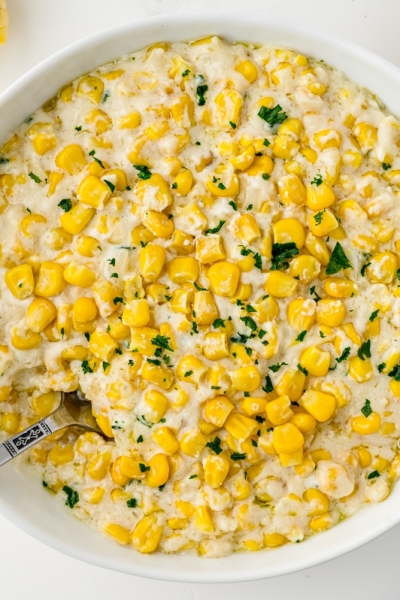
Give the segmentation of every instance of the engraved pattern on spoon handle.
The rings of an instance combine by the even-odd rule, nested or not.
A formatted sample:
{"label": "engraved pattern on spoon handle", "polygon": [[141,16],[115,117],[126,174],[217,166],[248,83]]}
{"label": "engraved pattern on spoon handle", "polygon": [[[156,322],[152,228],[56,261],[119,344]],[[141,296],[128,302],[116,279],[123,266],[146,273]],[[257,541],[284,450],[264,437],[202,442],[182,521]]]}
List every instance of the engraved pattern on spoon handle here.
{"label": "engraved pattern on spoon handle", "polygon": [[0,466],[1,466],[10,460],[15,457],[61,428],[66,427],[63,425],[57,424],[52,417],[52,414],[44,419],[39,421],[22,431],[13,436],[0,445]]}

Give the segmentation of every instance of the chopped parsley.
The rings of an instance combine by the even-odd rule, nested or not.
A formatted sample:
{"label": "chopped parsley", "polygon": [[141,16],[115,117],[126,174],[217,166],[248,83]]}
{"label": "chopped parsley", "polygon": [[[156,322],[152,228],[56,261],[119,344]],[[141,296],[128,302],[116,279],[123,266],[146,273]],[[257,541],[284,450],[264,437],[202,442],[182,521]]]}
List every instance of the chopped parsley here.
{"label": "chopped parsley", "polygon": [[267,393],[270,393],[274,391],[274,387],[272,383],[271,379],[269,375],[266,375],[266,382],[265,386],[262,386],[262,390]]}
{"label": "chopped parsley", "polygon": [[193,374],[193,370],[188,370],[190,371],[185,372],[184,376],[185,378],[189,377]]}
{"label": "chopped parsley", "polygon": [[218,318],[214,320],[213,324],[212,324],[214,329],[217,328],[222,327],[220,328],[225,328],[225,323],[223,319],[219,318]]}
{"label": "chopped parsley", "polygon": [[58,205],[63,210],[66,212],[69,212],[72,208],[72,203],[70,199],[68,198],[61,200]]}
{"label": "chopped parsley", "polygon": [[195,287],[197,291],[207,291],[207,289],[205,288],[200,287],[195,281],[194,283],[194,287]]}
{"label": "chopped parsley", "polygon": [[382,373],[383,371],[386,367],[386,363],[381,363],[378,365],[377,366],[379,373]]}
{"label": "chopped parsley", "polygon": [[178,185],[177,181],[176,183],[175,181],[171,186],[172,189],[177,189]]}
{"label": "chopped parsley", "polygon": [[262,105],[257,115],[262,119],[267,122],[271,126],[276,124],[280,124],[287,119],[287,114],[281,110],[282,108],[279,104],[272,108],[268,108]]}
{"label": "chopped parsley", "polygon": [[246,304],[246,309],[247,313],[255,313],[257,312],[255,308],[254,310],[254,307],[249,304],[247,306]]}
{"label": "chopped parsley", "polygon": [[83,360],[85,361],[82,361],[81,366],[84,374],[91,373],[93,373],[93,369],[90,366],[88,361],[87,360]]}
{"label": "chopped parsley", "polygon": [[136,416],[136,420],[143,425],[149,428],[153,427],[152,426],[152,423],[149,423],[146,419],[144,415],[140,415],[142,416]]}
{"label": "chopped parsley", "polygon": [[230,458],[234,461],[245,460],[246,458],[246,453],[233,452],[230,456]]}
{"label": "chopped parsley", "polygon": [[266,173],[264,173],[263,172],[262,177],[265,180],[269,180],[270,178],[270,174]]}
{"label": "chopped parsley", "polygon": [[318,187],[323,183],[323,179],[321,175],[322,174],[317,174],[311,182],[311,184],[313,184],[317,186]]}
{"label": "chopped parsley", "polygon": [[198,326],[196,322],[194,320],[192,323],[192,332],[197,334],[198,332]]}
{"label": "chopped parsley", "polygon": [[299,250],[294,242],[290,242],[286,243],[274,243],[272,246],[272,251],[271,270],[287,269],[289,266],[288,259],[293,257],[299,254]]}
{"label": "chopped parsley", "polygon": [[31,172],[27,175],[32,179],[38,184],[40,184],[42,180],[36,175],[33,173]]}
{"label": "chopped parsley", "polygon": [[76,126],[75,129],[77,131],[81,131],[82,130],[82,126]]}
{"label": "chopped parsley", "polygon": [[315,296],[314,299],[316,303],[320,300],[321,300],[321,298],[315,290],[315,286],[312,286],[310,289],[310,294]]}
{"label": "chopped parsley", "polygon": [[129,508],[135,508],[137,505],[137,500],[134,498],[129,498],[126,503]]}
{"label": "chopped parsley", "polygon": [[139,467],[141,472],[143,473],[149,471],[150,471],[150,466],[146,466],[145,464],[141,463],[139,463]]}
{"label": "chopped parsley", "polygon": [[105,373],[106,369],[111,365],[108,362],[104,361],[102,363],[103,370]]}
{"label": "chopped parsley", "polygon": [[363,342],[357,352],[357,356],[362,360],[363,360],[364,362],[365,358],[369,358],[371,357],[371,353],[370,348],[371,342],[372,341],[368,340],[365,342]]}
{"label": "chopped parsley", "polygon": [[340,363],[347,359],[350,354],[351,349],[350,347],[346,347],[343,351],[340,357],[339,357],[335,359],[337,363]]}
{"label": "chopped parsley", "polygon": [[218,183],[217,187],[222,190],[225,190],[226,188],[226,186],[221,182],[219,183]]}
{"label": "chopped parsley", "polygon": [[260,270],[262,270],[262,258],[260,254],[255,252],[252,250],[243,246],[240,252],[241,256],[247,256],[252,253],[254,260],[254,266]]}
{"label": "chopped parsley", "polygon": [[149,169],[146,165],[133,165],[133,166],[138,172],[138,178],[139,178],[143,180],[147,180],[151,178],[152,174]]}
{"label": "chopped parsley", "polygon": [[198,475],[196,474],[194,474],[190,476],[189,479],[194,479],[198,477]]}
{"label": "chopped parsley", "polygon": [[232,129],[236,129],[237,125],[237,124],[231,121],[229,121],[229,123],[232,128]]}
{"label": "chopped parsley", "polygon": [[119,275],[115,272],[111,274],[110,277],[113,278],[119,278]]}
{"label": "chopped parsley", "polygon": [[215,234],[219,232],[225,223],[227,221],[221,220],[220,219],[218,226],[214,227],[215,228],[208,229],[205,231],[205,235],[210,234]]}
{"label": "chopped parsley", "polygon": [[161,366],[161,361],[157,359],[153,359],[147,358],[146,361],[150,364],[156,365],[157,366]]}
{"label": "chopped parsley", "polygon": [[307,375],[309,374],[307,369],[303,367],[302,366],[299,362],[297,366],[298,370],[300,370],[305,376],[309,376]]}
{"label": "chopped parsley", "polygon": [[383,162],[382,165],[383,170],[387,170],[391,168],[392,166],[391,164]]}
{"label": "chopped parsley", "polygon": [[248,327],[253,331],[254,331],[257,329],[257,325],[254,320],[250,317],[248,316],[244,316],[246,317],[240,317],[240,320]]}
{"label": "chopped parsley", "polygon": [[362,414],[366,417],[368,417],[371,415],[372,411],[370,400],[366,399],[364,404],[362,408],[361,409]]}
{"label": "chopped parsley", "polygon": [[265,138],[263,142],[263,145],[267,147],[271,145],[270,144],[269,140]]}
{"label": "chopped parsley", "polygon": [[233,200],[228,203],[228,204],[232,206],[233,210],[236,211],[238,210],[238,208],[235,202]]}
{"label": "chopped parsley", "polygon": [[104,180],[104,182],[110,189],[112,193],[115,191],[115,185],[111,182],[108,180]]}
{"label": "chopped parsley", "polygon": [[295,341],[299,341],[302,342],[307,334],[307,330],[304,330],[300,332]]}
{"label": "chopped parsley", "polygon": [[325,209],[315,214],[313,218],[314,218],[316,225],[320,225],[322,221],[323,215],[325,211]]}
{"label": "chopped parsley", "polygon": [[376,470],[375,470],[368,474],[367,478],[368,480],[373,479],[379,477],[380,477],[380,473]]}
{"label": "chopped parsley", "polygon": [[105,103],[110,96],[110,93],[109,92],[105,92],[101,102],[104,103]]}
{"label": "chopped parsley", "polygon": [[279,369],[283,366],[288,364],[284,362],[280,363],[278,363],[270,366],[268,367],[271,371],[275,373],[279,371]]}
{"label": "chopped parsley", "polygon": [[389,377],[393,377],[395,381],[400,381],[400,365],[397,365],[388,373]]}
{"label": "chopped parsley", "polygon": [[215,454],[219,455],[222,451],[222,449],[220,445],[221,444],[221,440],[217,437],[215,437],[214,441],[210,442],[207,443],[206,446],[207,447],[211,449]]}
{"label": "chopped parsley", "polygon": [[100,167],[105,168],[104,165],[101,160],[97,158],[94,156],[93,155],[93,160],[98,164],[99,164]]}
{"label": "chopped parsley", "polygon": [[366,262],[368,263],[364,263],[364,264],[361,268],[360,273],[363,278],[365,276],[366,268],[372,263],[370,262]]}
{"label": "chopped parsley", "polygon": [[72,509],[79,501],[79,493],[68,486],[65,485],[62,489],[66,493],[67,497],[65,504],[71,508]]}
{"label": "chopped parsley", "polygon": [[370,316],[369,319],[370,322],[373,322],[377,317],[380,309],[376,309],[378,310],[373,311]]}
{"label": "chopped parsley", "polygon": [[332,253],[328,264],[326,270],[326,274],[329,275],[337,273],[341,270],[348,268],[352,268],[352,267],[342,247],[339,242],[337,242]]}
{"label": "chopped parsley", "polygon": [[170,345],[169,343],[171,338],[160,335],[158,335],[150,341],[152,344],[159,347],[172,352],[174,351]]}
{"label": "chopped parsley", "polygon": [[136,443],[142,443],[144,440],[143,435],[141,435],[137,438]]}
{"label": "chopped parsley", "polygon": [[204,84],[203,85],[199,85],[196,90],[196,94],[198,98],[198,105],[201,106],[205,105],[206,101],[205,94],[208,90],[208,86]]}
{"label": "chopped parsley", "polygon": [[122,297],[114,297],[113,301],[114,305],[117,305],[118,303],[125,304],[125,303]]}
{"label": "chopped parsley", "polygon": [[183,72],[182,73],[182,77],[187,77],[190,73],[191,71],[188,69],[187,69]]}

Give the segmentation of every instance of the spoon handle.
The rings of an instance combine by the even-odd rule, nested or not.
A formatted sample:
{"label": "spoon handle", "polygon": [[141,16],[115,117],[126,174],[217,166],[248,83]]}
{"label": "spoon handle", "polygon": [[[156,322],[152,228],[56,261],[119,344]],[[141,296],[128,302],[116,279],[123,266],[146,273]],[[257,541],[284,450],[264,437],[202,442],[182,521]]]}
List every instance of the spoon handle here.
{"label": "spoon handle", "polygon": [[56,431],[66,426],[58,424],[51,415],[34,424],[10,438],[5,442],[0,445],[0,466],[1,466],[10,460],[44,439]]}

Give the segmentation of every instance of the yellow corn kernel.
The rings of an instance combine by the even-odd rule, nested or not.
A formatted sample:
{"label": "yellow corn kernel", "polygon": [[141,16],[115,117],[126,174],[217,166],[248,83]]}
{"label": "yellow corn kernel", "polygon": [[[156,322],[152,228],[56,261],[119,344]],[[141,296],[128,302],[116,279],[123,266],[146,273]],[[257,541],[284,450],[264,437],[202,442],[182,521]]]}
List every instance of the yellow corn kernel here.
{"label": "yellow corn kernel", "polygon": [[311,328],[315,321],[315,304],[302,297],[298,297],[290,302],[288,306],[287,315],[289,325],[297,331],[307,331]]}
{"label": "yellow corn kernel", "polygon": [[355,137],[362,148],[369,149],[373,147],[377,142],[377,128],[365,122],[361,122],[354,126],[353,132]]}
{"label": "yellow corn kernel", "polygon": [[324,422],[330,419],[336,408],[336,401],[334,396],[314,389],[308,389],[301,397],[299,402],[301,406],[319,422]]}
{"label": "yellow corn kernel", "polygon": [[250,167],[245,170],[245,173],[250,176],[266,175],[270,175],[272,172],[274,167],[274,163],[271,158],[267,155],[263,155],[261,156],[256,156]]}
{"label": "yellow corn kernel", "polygon": [[105,478],[108,473],[111,463],[112,456],[110,452],[106,452],[98,451],[95,455],[89,462],[87,467],[87,471],[90,477],[95,480],[99,481]]}
{"label": "yellow corn kernel", "polygon": [[130,347],[137,350],[140,354],[147,356],[153,356],[157,346],[152,343],[152,341],[158,334],[159,336],[159,331],[155,329],[147,327],[142,327],[140,328],[132,328],[132,334],[131,343]]}
{"label": "yellow corn kernel", "polygon": [[73,306],[73,315],[76,320],[81,323],[86,323],[94,320],[97,316],[98,310],[95,302],[91,298],[83,297],[79,297],[75,302]]}
{"label": "yellow corn kernel", "polygon": [[131,542],[131,538],[130,533],[126,528],[117,524],[109,523],[104,525],[103,529],[105,533],[106,533],[121,545],[127,545]]}
{"label": "yellow corn kernel", "polygon": [[310,346],[305,350],[301,356],[299,361],[301,366],[305,368],[311,375],[318,376],[323,376],[327,374],[329,370],[330,362],[331,357],[329,352],[320,350],[317,346]]}
{"label": "yellow corn kernel", "polygon": [[244,150],[241,154],[232,157],[229,162],[233,165],[236,170],[244,171],[251,166],[255,159],[255,149],[253,144]]}
{"label": "yellow corn kernel", "polygon": [[281,200],[284,205],[288,205],[293,204],[300,206],[304,205],[306,202],[306,189],[301,180],[296,174],[291,173],[280,178],[278,185],[279,193]]}
{"label": "yellow corn kernel", "polygon": [[299,280],[303,284],[307,284],[311,282],[319,275],[321,268],[321,264],[315,257],[308,255],[303,255],[295,257],[291,262],[289,272],[291,276]]}
{"label": "yellow corn kernel", "polygon": [[323,285],[325,292],[329,295],[335,298],[351,297],[357,295],[358,295],[358,285],[350,279],[340,278],[329,278],[324,280]]}
{"label": "yellow corn kernel", "polygon": [[116,350],[118,346],[108,333],[102,332],[96,330],[91,334],[89,342],[89,348],[90,352],[102,360],[109,363]]}
{"label": "yellow corn kernel", "polygon": [[[271,80],[273,84],[277,86],[281,85],[285,81],[292,78],[293,74],[293,66],[288,62],[284,59],[290,58],[286,55],[281,55],[281,57],[284,61],[278,63],[276,68],[271,71]],[[279,55],[276,56],[279,58]]]}
{"label": "yellow corn kernel", "polygon": [[298,281],[289,275],[281,271],[271,271],[265,284],[265,288],[268,294],[274,297],[280,298],[284,298],[292,296],[295,294],[298,285]]}
{"label": "yellow corn kernel", "polygon": [[55,318],[57,313],[57,309],[52,302],[44,298],[35,298],[32,302],[27,311],[26,316],[26,324],[27,328],[36,333],[42,332]]}
{"label": "yellow corn kernel", "polygon": [[141,114],[136,110],[124,116],[119,118],[117,122],[118,128],[123,129],[134,129],[138,127],[141,123]]}
{"label": "yellow corn kernel", "polygon": [[155,141],[160,139],[170,130],[170,126],[167,120],[158,120],[144,130],[144,135],[147,139],[151,141]]}
{"label": "yellow corn kernel", "polygon": [[257,222],[254,216],[250,214],[243,214],[232,223],[232,231],[236,237],[249,243],[254,242],[257,238],[261,236],[261,232]]}
{"label": "yellow corn kernel", "polygon": [[114,433],[111,426],[110,420],[104,415],[101,414],[97,416],[96,421],[98,425],[103,432],[107,437],[112,438],[114,437]]}
{"label": "yellow corn kernel", "polygon": [[186,314],[190,313],[194,295],[192,291],[181,288],[177,288],[179,289],[174,290],[171,296],[170,303],[170,307],[172,311],[180,313]]}
{"label": "yellow corn kernel", "polygon": [[167,284],[157,283],[152,283],[147,286],[145,290],[147,295],[152,299],[155,304],[162,304],[167,302],[168,290],[169,292]]}
{"label": "yellow corn kernel", "polygon": [[51,229],[46,237],[46,242],[45,240],[46,245],[52,249],[57,250],[62,250],[64,247],[72,242],[72,235],[70,234],[61,227]]}
{"label": "yellow corn kernel", "polygon": [[29,138],[31,141],[34,149],[36,153],[42,156],[57,146],[57,140],[53,130],[53,125],[50,123],[36,123],[29,129],[28,134]]}
{"label": "yellow corn kernel", "polygon": [[69,362],[73,360],[78,360],[82,361],[87,359],[88,355],[88,349],[80,345],[71,346],[62,350],[61,354],[61,358]]}
{"label": "yellow corn kernel", "polygon": [[157,386],[167,391],[172,385],[174,381],[174,376],[170,369],[165,368],[167,367],[150,364],[147,361],[143,366],[141,375],[144,380]]}
{"label": "yellow corn kernel", "polygon": [[367,417],[362,415],[351,418],[350,425],[352,430],[356,433],[360,435],[365,435],[372,434],[378,432],[381,424],[381,419],[379,413],[373,412]]}
{"label": "yellow corn kernel", "polygon": [[154,431],[152,437],[153,441],[159,445],[164,451],[167,455],[171,455],[178,451],[180,447],[177,439],[174,433],[170,428],[166,427],[160,427]]}
{"label": "yellow corn kernel", "polygon": [[104,84],[101,79],[97,77],[86,75],[79,81],[77,90],[77,94],[87,99],[96,104],[99,104],[102,99],[104,90]]}
{"label": "yellow corn kernel", "polygon": [[232,175],[229,181],[225,178],[223,182],[220,177],[213,176],[206,180],[206,187],[209,192],[215,196],[220,197],[233,197],[237,195],[239,191],[239,179],[236,175]]}
{"label": "yellow corn kernel", "polygon": [[230,461],[224,454],[214,455],[209,454],[202,462],[204,473],[204,477],[205,483],[214,489],[218,489],[224,482],[228,474],[230,466]]}
{"label": "yellow corn kernel", "polygon": [[171,280],[176,283],[180,284],[188,282],[195,282],[199,274],[199,266],[198,262],[195,258],[191,257],[178,257],[173,259],[168,263],[167,268],[168,275]]}
{"label": "yellow corn kernel", "polygon": [[279,533],[271,533],[269,534],[264,534],[263,537],[263,542],[264,546],[269,547],[278,547],[283,545],[284,544],[288,542],[287,538],[283,535]]}
{"label": "yellow corn kernel", "polygon": [[[169,248],[178,254],[185,255],[192,253],[194,249],[194,240],[193,236],[179,230],[174,230]],[[201,263],[201,261],[197,255],[196,257]]]}
{"label": "yellow corn kernel", "polygon": [[323,531],[329,528],[333,524],[333,520],[331,515],[328,511],[319,516],[312,518],[309,522],[309,528],[315,533]]}
{"label": "yellow corn kernel", "polygon": [[143,517],[135,527],[131,535],[132,544],[136,550],[143,554],[153,553],[157,549],[162,534],[163,528],[158,522],[156,514],[150,514],[150,515]]}
{"label": "yellow corn kernel", "polygon": [[227,334],[223,332],[207,333],[204,338],[202,349],[203,354],[210,360],[219,360],[229,356],[229,349],[228,345]]}
{"label": "yellow corn kernel", "polygon": [[219,428],[223,426],[227,418],[234,408],[234,406],[226,397],[222,396],[218,396],[207,402],[204,408],[204,418],[209,422]]}
{"label": "yellow corn kernel", "polygon": [[203,533],[210,533],[214,532],[214,527],[211,514],[209,509],[206,505],[201,505],[196,508],[194,524],[197,530]]}
{"label": "yellow corn kernel", "polygon": [[142,217],[142,221],[145,226],[150,230],[152,234],[156,237],[166,238],[173,234],[174,227],[173,220],[163,213],[155,211],[149,210],[144,213]]}
{"label": "yellow corn kernel", "polygon": [[139,266],[141,274],[146,281],[155,281],[160,275],[164,265],[166,255],[165,250],[163,247],[153,243],[149,243],[143,248],[141,248],[139,258]]}
{"label": "yellow corn kernel", "polygon": [[324,513],[329,510],[330,502],[328,496],[319,490],[318,489],[310,488],[303,493],[303,498],[307,503],[310,507],[307,514],[312,517],[320,515]]}
{"label": "yellow corn kernel", "polygon": [[358,459],[358,461],[360,465],[361,468],[365,468],[369,467],[372,461],[371,453],[365,448],[361,446],[357,449]]}
{"label": "yellow corn kernel", "polygon": [[195,385],[199,385],[199,384],[205,375],[208,369],[206,365],[199,359],[195,356],[189,355],[181,359],[178,364],[176,369],[177,377],[182,381]]}
{"label": "yellow corn kernel", "polygon": [[311,415],[306,413],[295,413],[289,421],[296,426],[302,433],[307,433],[315,429],[317,422],[315,418]]}
{"label": "yellow corn kernel", "polygon": [[263,297],[256,301],[255,307],[257,312],[257,317],[260,324],[261,324],[267,321],[273,321],[279,314],[279,305],[275,299],[271,296]]}
{"label": "yellow corn kernel", "polygon": [[327,129],[317,132],[314,136],[314,141],[320,150],[323,150],[329,148],[335,148],[340,149],[341,144],[342,140],[342,136],[340,132],[336,130],[332,129]]}
{"label": "yellow corn kernel", "polygon": [[273,435],[273,443],[276,450],[279,454],[290,454],[295,452],[304,446],[304,437],[298,428],[291,423],[285,423],[274,428]]}
{"label": "yellow corn kernel", "polygon": [[172,185],[172,187],[177,195],[186,196],[190,191],[194,183],[193,178],[191,171],[187,169],[176,175],[175,179]]}
{"label": "yellow corn kernel", "polygon": [[19,350],[28,350],[36,348],[42,343],[42,338],[40,334],[33,332],[29,330],[23,330],[15,328],[12,331],[11,342],[14,347]]}
{"label": "yellow corn kernel", "polygon": [[162,486],[166,483],[169,477],[169,465],[167,457],[165,454],[160,453],[152,456],[148,464],[150,471],[146,472],[144,480],[145,484],[153,488]]}
{"label": "yellow corn kernel", "polygon": [[32,233],[31,227],[38,224],[42,224],[47,223],[47,219],[43,215],[37,214],[32,213],[25,216],[21,221],[20,226],[23,233],[27,238],[32,237]]}
{"label": "yellow corn kernel", "polygon": [[302,248],[305,242],[305,237],[304,228],[298,220],[291,218],[285,218],[287,219],[282,219],[274,223],[272,227],[273,230],[274,240],[275,243],[285,243],[294,242],[299,250]]}
{"label": "yellow corn kernel", "polygon": [[235,66],[235,70],[241,74],[249,83],[254,83],[258,76],[258,71],[256,65],[252,61],[248,60],[244,60],[239,63]]}
{"label": "yellow corn kernel", "polygon": [[59,444],[55,444],[52,448],[49,453],[49,460],[56,466],[64,465],[72,461],[74,457],[74,452],[72,444],[68,444],[63,446]]}
{"label": "yellow corn kernel", "polygon": [[132,243],[136,246],[144,245],[154,240],[154,235],[143,225],[139,225],[132,230],[131,239]]}
{"label": "yellow corn kernel", "polygon": [[157,173],[152,173],[150,178],[146,180],[140,180],[136,185],[134,189],[136,197],[142,204],[146,204],[150,208],[161,211],[171,205],[172,201],[172,195],[168,185],[161,175]]}
{"label": "yellow corn kernel", "polygon": [[122,487],[126,486],[130,478],[121,472],[120,465],[122,457],[118,457],[111,465],[110,474],[112,480],[115,485]]}
{"label": "yellow corn kernel", "polygon": [[218,126],[222,129],[230,131],[231,127],[230,122],[238,125],[243,104],[243,99],[239,92],[233,89],[224,89],[216,96],[214,101],[216,112],[216,121]]}
{"label": "yellow corn kernel", "polygon": [[59,393],[55,392],[48,392],[32,398],[30,402],[31,407],[34,412],[42,418],[44,418],[54,411],[60,401]]}
{"label": "yellow corn kernel", "polygon": [[393,282],[396,277],[397,268],[398,264],[397,257],[394,253],[388,251],[384,252],[381,252],[372,256],[368,261],[369,264],[366,269],[366,275],[371,283],[381,283],[388,284]]}
{"label": "yellow corn kernel", "polygon": [[219,261],[210,267],[207,274],[210,284],[210,286],[213,292],[220,296],[232,296],[234,295],[238,285],[240,277],[240,270],[238,266],[232,263],[225,261]]}
{"label": "yellow corn kernel", "polygon": [[232,435],[234,439],[241,443],[254,434],[259,427],[259,425],[256,420],[241,414],[237,412],[231,412],[228,416],[224,424],[225,429]]}
{"label": "yellow corn kernel", "polygon": [[81,171],[85,167],[87,163],[87,159],[85,154],[81,146],[77,144],[73,144],[67,146],[60,151],[57,155],[55,159],[56,166],[63,170],[67,171],[69,175],[75,175]]}
{"label": "yellow corn kernel", "polygon": [[22,264],[8,270],[4,278],[7,286],[10,291],[17,299],[22,300],[33,294],[34,285],[34,281],[32,267],[27,264]]}
{"label": "yellow corn kernel", "polygon": [[38,277],[34,291],[37,296],[48,297],[56,296],[62,292],[65,286],[64,273],[62,266],[55,262],[50,261],[46,261],[41,264]]}
{"label": "yellow corn kernel", "polygon": [[294,140],[291,135],[280,135],[278,134],[275,138],[271,148],[273,153],[275,157],[280,158],[285,160],[293,158],[298,152],[300,148],[300,144]]}
{"label": "yellow corn kernel", "polygon": [[372,378],[373,374],[373,370],[372,365],[370,360],[368,359],[363,360],[357,356],[350,358],[348,370],[349,374],[353,379],[359,383],[362,383],[368,381]]}
{"label": "yellow corn kernel", "polygon": [[178,126],[184,128],[188,129],[196,124],[194,117],[194,104],[192,100],[188,94],[183,94],[176,100],[171,104],[170,108],[172,116]]}
{"label": "yellow corn kernel", "polygon": [[193,429],[186,432],[183,436],[180,441],[180,449],[183,454],[190,456],[194,458],[198,458],[204,449],[207,443],[207,439],[203,433],[195,429]]}
{"label": "yellow corn kernel", "polygon": [[289,421],[294,414],[291,408],[291,404],[290,399],[286,396],[281,396],[274,400],[273,400],[267,404],[266,409],[267,416],[268,418],[274,426],[281,425]]}
{"label": "yellow corn kernel", "polygon": [[[84,288],[91,287],[95,281],[97,276],[92,270],[85,266],[71,261],[64,271],[64,278],[67,283],[80,287]],[[37,292],[35,288],[36,294]]]}
{"label": "yellow corn kernel", "polygon": [[79,233],[85,228],[93,217],[95,213],[95,209],[91,208],[86,208],[82,205],[78,204],[69,211],[62,214],[60,218],[60,224],[66,231],[72,235]]}
{"label": "yellow corn kernel", "polygon": [[150,311],[148,302],[144,299],[134,299],[125,305],[122,315],[122,323],[129,327],[144,327],[149,323],[150,319]]}
{"label": "yellow corn kernel", "polygon": [[330,253],[328,248],[324,240],[320,239],[309,232],[306,237],[305,246],[312,256],[318,259],[322,266],[326,266],[329,262],[330,257]]}
{"label": "yellow corn kernel", "polygon": [[252,417],[266,412],[267,400],[263,398],[250,397],[246,397],[241,401],[240,405],[242,412],[247,416]]}
{"label": "yellow corn kernel", "polygon": [[146,411],[146,420],[152,423],[159,423],[164,416],[166,412],[168,405],[168,400],[166,396],[160,392],[156,390],[150,390],[145,392],[144,399],[145,403],[151,410],[151,412]]}
{"label": "yellow corn kernel", "polygon": [[259,371],[257,367],[253,365],[250,366],[242,367],[238,369],[231,371],[230,374],[231,379],[233,388],[240,391],[245,391],[252,392],[259,388],[261,383],[261,376]]}
{"label": "yellow corn kernel", "polygon": [[226,256],[223,244],[223,240],[221,236],[217,235],[213,235],[208,237],[204,236],[202,237],[198,237],[196,241],[196,258],[201,264],[206,264],[218,261],[224,259]]}
{"label": "yellow corn kernel", "polygon": [[0,429],[10,434],[14,434],[18,431],[19,427],[19,419],[17,413],[6,412],[1,415],[0,424]]}
{"label": "yellow corn kernel", "polygon": [[311,210],[316,211],[320,211],[334,204],[335,200],[335,196],[334,192],[332,188],[328,183],[323,182],[319,185],[307,185],[307,205]]}
{"label": "yellow corn kernel", "polygon": [[278,395],[281,396],[287,395],[291,401],[298,401],[300,398],[304,388],[305,384],[305,375],[300,370],[296,369],[288,369],[283,375],[276,386],[275,385],[275,390]]}
{"label": "yellow corn kernel", "polygon": [[394,397],[398,398],[399,396],[400,398],[400,382],[396,381],[395,379],[391,379],[389,386],[390,390]]}
{"label": "yellow corn kernel", "polygon": [[360,336],[356,331],[353,324],[351,323],[347,323],[343,325],[342,325],[341,329],[344,331],[349,339],[358,346],[361,346],[362,340]]}
{"label": "yellow corn kernel", "polygon": [[341,325],[346,315],[346,310],[344,305],[341,300],[333,300],[328,298],[320,300],[317,304],[316,322],[332,327],[335,327]]}
{"label": "yellow corn kernel", "polygon": [[323,209],[323,210],[317,213],[310,214],[309,221],[311,231],[315,236],[320,237],[327,235],[336,229],[339,225],[338,221],[332,212],[327,209]]}
{"label": "yellow corn kernel", "polygon": [[77,196],[81,203],[88,205],[94,208],[102,208],[111,195],[110,187],[103,181],[94,175],[87,175],[80,183],[77,190]]}

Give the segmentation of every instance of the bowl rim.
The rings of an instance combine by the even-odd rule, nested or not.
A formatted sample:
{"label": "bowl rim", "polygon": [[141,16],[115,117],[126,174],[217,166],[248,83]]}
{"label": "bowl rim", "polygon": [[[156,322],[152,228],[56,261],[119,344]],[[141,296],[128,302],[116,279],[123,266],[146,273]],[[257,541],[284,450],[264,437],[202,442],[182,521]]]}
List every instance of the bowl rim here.
{"label": "bowl rim", "polygon": [[[0,95],[0,112],[8,118],[6,125],[2,123],[1,130],[10,133],[23,121],[24,102],[18,100],[27,90],[31,91],[30,98],[35,105],[31,111],[57,92],[59,88],[86,71],[64,68],[69,62],[81,57],[81,62],[90,65],[87,71],[120,56],[122,52],[112,52],[117,40],[132,35],[132,52],[160,40],[158,32],[165,32],[168,39],[184,41],[193,37],[186,31],[203,30],[205,35],[220,35],[228,39],[237,39],[231,33],[243,28],[247,31],[264,31],[264,35],[285,40],[294,39],[293,47],[300,51],[315,46],[321,55],[331,57],[326,62],[335,66],[335,55],[351,59],[360,69],[361,76],[348,75],[366,87],[371,82],[371,90],[378,82],[383,82],[383,96],[390,110],[395,114],[395,102],[390,100],[394,88],[400,94],[400,70],[387,60],[349,41],[313,28],[266,17],[235,12],[229,15],[222,13],[207,14],[201,11],[189,14],[165,15],[142,19],[104,30],[81,39],[49,56],[22,76]],[[171,581],[210,583],[228,583],[260,579],[292,573],[327,561],[350,552],[384,533],[400,521],[398,505],[400,490],[393,490],[384,503],[361,511],[319,536],[313,536],[298,546],[294,544],[274,550],[273,556],[264,551],[250,554],[237,553],[220,559],[206,559],[197,557],[178,559],[172,555],[155,555],[149,560],[143,560],[143,555],[129,562],[108,556],[100,556],[60,539],[22,512],[1,483],[3,473],[10,473],[8,464],[0,474],[0,512],[15,525],[33,537],[60,552],[98,566],[138,576]],[[90,54],[97,48],[103,48],[108,60],[98,60]],[[147,35],[150,41],[137,47],[135,33],[138,37]],[[271,42],[269,38],[267,43],[290,48],[291,44]],[[353,62],[349,62],[349,68],[339,70],[353,73]],[[340,535],[347,530],[347,538]],[[177,35],[183,31],[186,35]],[[297,551],[304,547],[304,552]]]}

